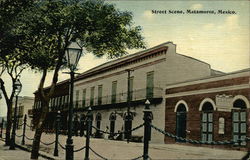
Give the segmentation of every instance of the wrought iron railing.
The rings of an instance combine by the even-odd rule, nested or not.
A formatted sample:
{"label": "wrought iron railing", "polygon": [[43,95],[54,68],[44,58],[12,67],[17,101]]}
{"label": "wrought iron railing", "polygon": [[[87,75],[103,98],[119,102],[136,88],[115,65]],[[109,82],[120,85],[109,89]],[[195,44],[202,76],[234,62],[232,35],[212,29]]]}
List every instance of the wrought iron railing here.
{"label": "wrought iron railing", "polygon": [[[122,92],[114,95],[108,95],[100,97],[96,97],[92,99],[87,99],[76,101],[74,101],[73,106],[74,104],[74,108],[82,108],[92,106],[104,105],[111,104],[122,103],[127,102],[127,96],[128,92]],[[163,93],[163,89],[158,87],[155,87],[151,88],[147,88],[135,90],[131,91],[130,95],[130,99],[133,103],[133,101],[137,101],[154,98],[162,98]],[[68,108],[69,103],[63,103],[56,105],[49,104],[49,111],[65,110],[69,109]],[[34,109],[33,112],[35,111]]]}
{"label": "wrought iron railing", "polygon": [[[127,96],[128,92],[122,92],[115,95],[108,95],[100,97],[96,97],[93,99],[88,99],[76,101],[74,101],[74,108],[82,108],[90,106],[106,105],[109,104],[122,103],[127,102]],[[131,91],[130,96],[131,101],[136,101],[143,100],[149,98],[162,98],[163,93],[163,89],[161,88],[156,87],[148,89],[147,88],[135,90]]]}

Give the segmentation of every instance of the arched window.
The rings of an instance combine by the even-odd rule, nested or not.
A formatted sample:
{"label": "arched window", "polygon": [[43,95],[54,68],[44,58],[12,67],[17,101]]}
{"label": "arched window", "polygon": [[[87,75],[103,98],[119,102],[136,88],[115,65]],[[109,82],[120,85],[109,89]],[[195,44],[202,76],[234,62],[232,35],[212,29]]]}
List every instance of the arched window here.
{"label": "arched window", "polygon": [[[186,105],[188,104],[184,103],[180,102],[181,103],[177,103],[176,110],[176,135],[177,137],[186,138],[186,119],[187,107]],[[176,141],[181,142],[182,142],[181,140],[177,139],[176,140]]]}
{"label": "arched window", "polygon": [[133,116],[132,112],[129,112],[129,115],[127,111],[124,115],[124,125],[126,133],[124,134],[124,138],[127,139],[131,139],[132,132],[130,131],[132,128],[132,124]]}
{"label": "arched window", "polygon": [[211,142],[213,139],[213,112],[214,108],[212,103],[207,101],[208,102],[204,102],[202,106],[202,110],[201,123],[201,139],[202,141],[206,141]]}
{"label": "arched window", "polygon": [[110,133],[110,139],[112,139],[114,135],[115,129],[115,123],[116,117],[115,113],[112,112],[110,115],[109,119],[110,121],[110,131],[111,135]]}
{"label": "arched window", "polygon": [[[102,118],[100,113],[97,113],[96,116],[95,121],[96,119],[96,128],[100,129],[101,127],[101,122]],[[101,136],[101,134],[99,130],[96,130],[95,136],[96,138],[100,138]]]}
{"label": "arched window", "polygon": [[[247,117],[246,110],[247,106],[245,102],[241,99],[236,99],[233,103],[233,114],[232,112],[233,118],[232,116],[233,124],[233,140],[244,139],[245,139],[247,131],[246,120],[247,122]],[[236,143],[235,145],[246,145],[246,143],[244,142],[240,143]]]}
{"label": "arched window", "polygon": [[99,130],[100,129],[102,117],[100,113],[97,113],[96,116],[96,126]]}
{"label": "arched window", "polygon": [[86,115],[85,114],[81,114],[80,119],[80,136],[86,135],[84,134],[86,133],[84,133],[87,128],[86,119]]}

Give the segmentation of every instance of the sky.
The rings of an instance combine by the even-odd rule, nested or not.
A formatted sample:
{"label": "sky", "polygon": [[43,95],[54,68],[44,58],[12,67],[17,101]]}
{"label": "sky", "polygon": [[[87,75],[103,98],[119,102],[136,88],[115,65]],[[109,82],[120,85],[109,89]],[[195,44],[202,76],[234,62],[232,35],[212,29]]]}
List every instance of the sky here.
{"label": "sky", "polygon": [[[250,28],[250,22],[249,18],[250,10],[250,1],[246,0],[230,1],[232,0],[207,0],[201,1],[197,0],[193,1],[181,0],[174,1],[170,0],[160,1],[138,0],[140,1],[126,0],[113,0],[107,2],[114,4],[119,10],[132,12],[134,25],[140,25],[142,28],[142,35],[144,36],[147,47],[148,48],[158,45],[165,42],[170,41],[177,45],[177,53],[193,57],[210,64],[213,69],[225,72],[232,72],[250,67]],[[41,77],[40,73],[26,69],[21,76],[21,81],[23,85],[23,89],[19,96],[33,96],[33,92],[37,89]],[[80,73],[108,61],[105,57],[101,58],[97,58],[91,55],[91,53],[85,53],[80,60],[78,68]],[[235,14],[187,14],[186,10],[199,10],[203,11],[212,10],[216,13],[220,10],[235,12]],[[6,106],[3,98],[0,102],[0,116],[6,115]],[[3,75],[3,77],[6,82],[6,88],[10,88],[10,81],[7,75]],[[69,74],[59,74],[59,81],[69,78]],[[47,76],[46,87],[51,83],[52,72]],[[171,11],[175,10],[182,11],[182,14],[169,14],[169,10]],[[152,13],[152,10],[161,11],[166,11],[166,14],[156,14]],[[141,50],[131,50],[127,52],[131,54]]]}

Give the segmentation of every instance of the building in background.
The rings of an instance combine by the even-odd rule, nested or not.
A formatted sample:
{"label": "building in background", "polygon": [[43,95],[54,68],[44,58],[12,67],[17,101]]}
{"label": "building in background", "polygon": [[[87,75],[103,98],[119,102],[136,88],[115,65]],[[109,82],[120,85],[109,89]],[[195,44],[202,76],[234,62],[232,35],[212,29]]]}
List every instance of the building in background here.
{"label": "building in background", "polygon": [[[202,79],[169,85],[167,84],[165,98],[166,102],[165,109],[165,131],[180,137],[196,140],[212,142],[213,141],[234,140],[245,139],[246,137],[250,137],[250,83],[250,69],[243,70],[218,76],[209,78]],[[236,143],[233,145],[223,145],[223,147],[230,147],[238,149],[241,148],[245,149],[250,146],[249,141],[247,145],[245,141],[241,143]],[[165,143],[175,143],[176,139],[165,137]]]}
{"label": "building in background", "polygon": [[[74,87],[74,120],[77,121],[86,117],[86,108],[91,106],[93,111],[93,125],[102,130],[109,128],[110,132],[124,131],[125,121],[124,119],[127,114],[128,100],[127,102],[128,86],[128,79],[130,82],[129,90],[131,91],[130,98],[131,100],[130,107],[133,114],[132,128],[137,126],[143,123],[143,114],[144,104],[147,98],[150,101],[154,119],[151,122],[161,128],[165,128],[165,108],[164,89],[166,85],[199,78],[206,78],[222,73],[211,69],[210,65],[202,61],[176,53],[176,45],[171,42],[167,42],[149,49],[114,60],[103,64],[87,71],[81,74],[75,78]],[[62,111],[62,121],[65,130],[66,129],[68,96],[68,79],[58,84],[55,94],[50,101],[50,112],[48,118],[47,129],[53,129],[56,116],[50,116],[58,110]],[[33,116],[38,117],[41,105],[39,97],[35,91],[35,102]],[[156,131],[152,131],[152,142],[164,143],[164,136]],[[134,132],[132,136],[141,137],[143,136],[143,130],[142,128]],[[130,71],[130,77],[128,77],[128,71]],[[34,124],[36,124],[35,118],[34,119]]]}
{"label": "building in background", "polygon": [[[56,119],[57,112],[60,111],[61,113],[61,130],[67,130],[67,117],[68,111],[69,91],[69,80],[65,80],[65,81],[60,82],[56,85],[54,94],[52,96],[49,103],[49,112],[45,120],[45,128],[46,132],[53,132]],[[34,92],[35,96],[33,109],[30,112],[30,114],[33,118],[33,129],[35,128],[38,122],[41,110],[41,101],[38,92],[36,92],[38,91]],[[50,88],[51,87],[46,87],[44,92],[48,92]]]}
{"label": "building in background", "polygon": [[[31,114],[29,113],[33,108],[34,101],[34,97],[22,96],[18,96],[17,111],[17,127],[18,129],[22,128],[21,125],[23,124],[24,116],[27,115],[27,123],[30,127],[33,123],[33,118]],[[13,101],[13,114],[12,114],[14,118],[14,113],[15,101],[16,101],[14,96]]]}

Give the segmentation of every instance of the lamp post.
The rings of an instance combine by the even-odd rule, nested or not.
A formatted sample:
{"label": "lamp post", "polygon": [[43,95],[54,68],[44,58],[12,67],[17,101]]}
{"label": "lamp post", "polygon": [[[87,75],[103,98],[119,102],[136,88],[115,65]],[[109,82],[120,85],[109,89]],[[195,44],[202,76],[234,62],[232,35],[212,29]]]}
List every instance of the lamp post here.
{"label": "lamp post", "polygon": [[151,126],[150,126],[152,118],[152,110],[151,112],[149,105],[150,107],[150,101],[148,100],[146,100],[145,104],[144,115],[143,120],[144,118],[144,141],[143,156],[143,160],[148,160],[149,158],[148,151],[150,138],[151,136]]}
{"label": "lamp post", "polygon": [[125,137],[123,138],[127,139],[127,141],[128,143],[131,138],[131,133],[133,116],[131,112],[130,113],[131,101],[132,98],[131,93],[131,72],[134,71],[130,69],[126,69],[127,73],[128,73],[127,82],[127,106],[128,104],[127,109],[127,113],[124,118],[125,122],[124,127],[125,125],[125,132],[126,130]]}
{"label": "lamp post", "polygon": [[[3,123],[4,123],[4,119],[2,118],[2,123],[1,124],[0,138],[2,138],[2,132],[3,132]],[[0,92],[0,100],[2,99],[1,92]],[[0,88],[1,89],[1,88]],[[1,91],[1,90],[0,91]]]}
{"label": "lamp post", "polygon": [[69,160],[73,160],[73,148],[74,150],[72,135],[72,125],[73,107],[73,101],[74,83],[74,77],[76,68],[82,53],[82,48],[74,46],[74,43],[71,43],[66,50],[66,52],[65,54],[68,65],[68,66],[70,70],[69,75],[70,73],[70,103],[68,107],[68,129],[66,145],[66,159]]}
{"label": "lamp post", "polygon": [[15,100],[16,100],[15,104],[14,113],[14,119],[12,132],[10,142],[10,148],[8,149],[12,150],[15,150],[15,141],[16,129],[17,117],[16,113],[17,115],[17,110],[18,96],[22,89],[22,85],[19,79],[17,79],[14,84]]}

